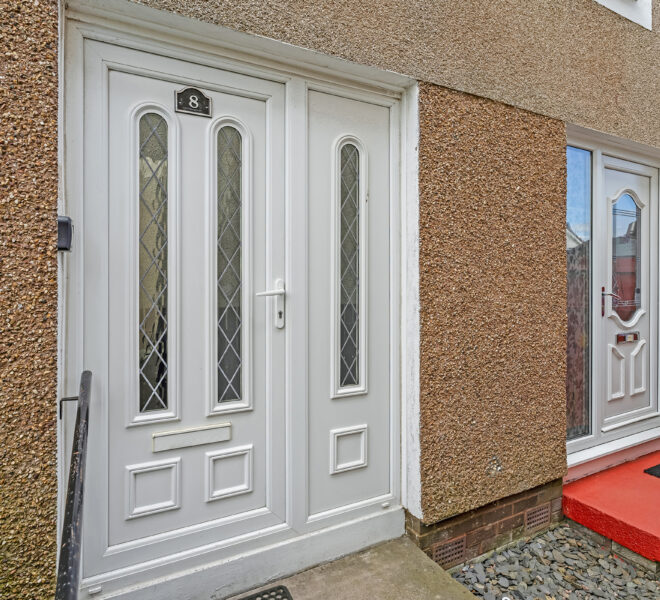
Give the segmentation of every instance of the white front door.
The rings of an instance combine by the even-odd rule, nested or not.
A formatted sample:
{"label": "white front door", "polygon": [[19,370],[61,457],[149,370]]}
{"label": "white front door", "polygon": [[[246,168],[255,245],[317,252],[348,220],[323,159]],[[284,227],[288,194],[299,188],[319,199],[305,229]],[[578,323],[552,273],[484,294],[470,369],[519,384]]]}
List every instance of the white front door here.
{"label": "white front door", "polygon": [[597,296],[600,304],[595,320],[596,325],[597,372],[603,375],[593,383],[599,403],[596,413],[601,434],[620,437],[629,434],[633,428],[657,413],[657,368],[658,244],[657,170],[640,164],[604,155],[602,159],[602,187],[596,199],[594,215],[598,246],[594,256],[595,285],[600,285]]}
{"label": "white front door", "polygon": [[[285,523],[284,332],[272,309],[273,299],[255,294],[272,289],[284,276],[283,85],[90,42],[87,46],[86,117],[85,223],[85,358],[97,381],[90,433],[89,494],[85,527],[85,576],[90,576]],[[131,69],[104,67],[111,60],[133,65]],[[190,77],[207,85],[187,85]]]}
{"label": "white front door", "polygon": [[403,532],[402,512],[398,504],[398,428],[396,327],[392,213],[396,214],[395,100],[310,84],[298,78],[275,81],[88,39],[84,41],[84,73],[79,170],[69,167],[70,178],[83,174],[76,219],[80,241],[72,256],[72,282],[68,299],[67,378],[73,382],[82,366],[93,372],[83,540],[83,590],[89,595],[137,597],[170,598],[174,579],[184,597],[204,597],[210,588],[217,598]]}

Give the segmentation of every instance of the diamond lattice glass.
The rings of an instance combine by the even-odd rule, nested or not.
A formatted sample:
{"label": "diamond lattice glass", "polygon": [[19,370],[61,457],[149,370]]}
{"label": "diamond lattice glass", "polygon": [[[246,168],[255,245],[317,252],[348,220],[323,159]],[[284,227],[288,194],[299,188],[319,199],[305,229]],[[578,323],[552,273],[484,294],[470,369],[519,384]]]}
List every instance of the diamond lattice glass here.
{"label": "diamond lattice glass", "polygon": [[218,402],[237,401],[241,399],[241,371],[242,357],[241,353],[242,317],[241,309],[242,291],[241,249],[242,197],[241,183],[242,175],[242,142],[240,133],[233,127],[225,126],[219,130],[217,140],[217,212],[218,216],[217,231],[217,334]]}
{"label": "diamond lattice glass", "polygon": [[167,358],[167,294],[168,232],[167,227],[168,205],[168,127],[164,118],[155,113],[147,113],[141,117],[139,127],[139,343],[140,413],[168,409],[167,384],[168,365]]}
{"label": "diamond lattice glass", "polygon": [[341,148],[340,166],[340,310],[339,387],[359,385],[359,319],[359,296],[360,292],[359,267],[360,242],[359,237],[360,216],[359,199],[359,151],[354,144],[346,144]]}

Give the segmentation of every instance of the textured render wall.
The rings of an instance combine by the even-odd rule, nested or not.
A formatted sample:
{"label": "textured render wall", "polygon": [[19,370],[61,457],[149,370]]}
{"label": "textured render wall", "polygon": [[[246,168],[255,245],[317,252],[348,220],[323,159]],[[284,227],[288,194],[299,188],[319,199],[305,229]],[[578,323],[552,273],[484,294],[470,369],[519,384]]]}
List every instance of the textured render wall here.
{"label": "textured render wall", "polygon": [[359,62],[397,71],[423,80],[497,100],[572,123],[657,146],[660,140],[660,1],[654,0],[654,32],[648,31],[591,0],[383,0],[373,1],[351,0],[137,0],[149,6],[171,10],[190,17],[281,40]]}
{"label": "textured render wall", "polygon": [[57,188],[57,6],[55,1],[0,0],[0,566],[0,599],[44,599],[53,597],[56,548],[56,359],[57,272],[55,246],[55,223]]}
{"label": "textured render wall", "polygon": [[421,364],[420,389],[423,519],[427,524],[562,477],[565,471],[565,358],[566,309],[565,288],[565,124],[500,103],[423,83],[419,95]]}

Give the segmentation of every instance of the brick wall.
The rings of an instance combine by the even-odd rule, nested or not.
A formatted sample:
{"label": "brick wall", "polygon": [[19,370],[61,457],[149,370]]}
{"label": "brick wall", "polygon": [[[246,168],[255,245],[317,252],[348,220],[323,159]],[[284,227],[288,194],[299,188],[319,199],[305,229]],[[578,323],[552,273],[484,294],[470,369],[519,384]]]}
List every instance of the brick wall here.
{"label": "brick wall", "polygon": [[429,525],[425,524],[411,514],[406,513],[406,530],[415,543],[440,565],[447,568],[469,560],[528,535],[539,531],[561,520],[562,479],[558,479],[548,484],[497,501],[478,509]]}

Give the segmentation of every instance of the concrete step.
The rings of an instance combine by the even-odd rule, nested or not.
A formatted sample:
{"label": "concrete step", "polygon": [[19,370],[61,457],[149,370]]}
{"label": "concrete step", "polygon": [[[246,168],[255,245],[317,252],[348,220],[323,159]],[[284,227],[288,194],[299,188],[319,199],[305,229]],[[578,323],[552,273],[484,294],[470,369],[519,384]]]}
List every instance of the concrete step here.
{"label": "concrete step", "polygon": [[406,537],[402,537],[297,574],[291,577],[270,583],[264,587],[232,597],[236,600],[278,585],[286,585],[294,600],[322,600],[326,598],[340,598],[350,600],[472,600],[476,598],[467,589],[458,583]]}

